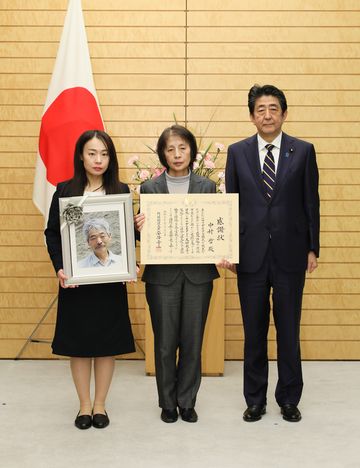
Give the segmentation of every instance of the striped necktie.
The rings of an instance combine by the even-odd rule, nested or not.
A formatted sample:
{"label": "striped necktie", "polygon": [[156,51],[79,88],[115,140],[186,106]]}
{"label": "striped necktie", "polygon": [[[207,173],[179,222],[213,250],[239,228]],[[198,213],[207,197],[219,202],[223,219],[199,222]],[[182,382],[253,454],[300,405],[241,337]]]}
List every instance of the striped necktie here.
{"label": "striped necktie", "polygon": [[275,184],[275,164],[274,157],[272,153],[272,149],[274,148],[274,145],[268,144],[266,145],[267,153],[264,160],[263,171],[263,180],[265,185],[266,193],[269,199],[271,199],[273,191]]}

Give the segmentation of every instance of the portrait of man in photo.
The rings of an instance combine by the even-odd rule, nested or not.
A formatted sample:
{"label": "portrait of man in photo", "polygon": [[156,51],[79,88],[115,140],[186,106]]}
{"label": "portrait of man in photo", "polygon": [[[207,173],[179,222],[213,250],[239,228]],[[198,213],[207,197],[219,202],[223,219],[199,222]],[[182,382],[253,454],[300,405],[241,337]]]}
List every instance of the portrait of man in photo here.
{"label": "portrait of man in photo", "polygon": [[111,251],[109,248],[112,242],[112,235],[109,223],[105,218],[89,218],[83,225],[82,231],[88,247],[92,252],[85,257],[78,261],[78,267],[82,268],[99,267],[108,267],[120,261],[121,256]]}

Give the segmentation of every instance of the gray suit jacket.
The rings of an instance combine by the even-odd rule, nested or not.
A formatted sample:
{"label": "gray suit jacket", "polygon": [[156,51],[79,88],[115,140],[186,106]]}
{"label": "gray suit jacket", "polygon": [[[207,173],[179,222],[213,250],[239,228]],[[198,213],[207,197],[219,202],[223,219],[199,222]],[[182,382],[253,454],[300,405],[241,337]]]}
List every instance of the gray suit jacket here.
{"label": "gray suit jacket", "polygon": [[[142,281],[152,284],[170,285],[173,282],[181,271],[183,271],[188,280],[195,284],[200,284],[212,281],[219,276],[216,266],[211,264],[185,264],[181,265],[147,265],[142,276]],[[190,179],[189,189],[188,193],[216,193],[216,184],[211,180],[197,175],[191,172]],[[140,189],[140,193],[145,194],[160,194],[169,193],[166,181],[165,172],[158,177],[145,182]]]}

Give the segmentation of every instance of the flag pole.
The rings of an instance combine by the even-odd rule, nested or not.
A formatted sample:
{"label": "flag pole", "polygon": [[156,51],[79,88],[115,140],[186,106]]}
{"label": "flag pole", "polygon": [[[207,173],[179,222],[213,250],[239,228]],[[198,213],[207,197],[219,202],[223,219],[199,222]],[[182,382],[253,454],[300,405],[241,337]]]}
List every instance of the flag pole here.
{"label": "flag pole", "polygon": [[33,337],[47,316],[58,298],[58,295],[56,295],[41,318],[23,346],[16,356],[14,360],[18,360],[22,357],[21,356],[27,347],[31,342],[36,343],[51,343],[50,341],[46,340],[41,340],[33,339]]}
{"label": "flag pole", "polygon": [[[100,111],[94,82],[85,26],[81,4],[81,0],[69,0],[54,67],[48,90],[41,122],[33,192],[33,201],[35,205],[43,215],[46,223],[52,198],[58,183],[71,178],[73,174],[73,158],[76,141],[83,132],[90,129],[104,129],[104,124]],[[58,297],[57,295],[47,309],[15,359],[19,359],[30,342],[47,342],[43,340],[35,340],[33,337],[47,316]]]}

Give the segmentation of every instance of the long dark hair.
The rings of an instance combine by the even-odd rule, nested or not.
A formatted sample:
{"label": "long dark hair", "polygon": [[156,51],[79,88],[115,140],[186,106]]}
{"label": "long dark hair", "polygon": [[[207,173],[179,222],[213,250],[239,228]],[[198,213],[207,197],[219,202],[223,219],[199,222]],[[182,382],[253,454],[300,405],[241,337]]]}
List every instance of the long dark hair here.
{"label": "long dark hair", "polygon": [[74,176],[69,182],[69,190],[72,196],[82,195],[86,186],[88,181],[82,158],[85,144],[91,139],[96,138],[102,141],[107,149],[109,157],[109,165],[102,178],[103,186],[106,194],[114,194],[124,192],[123,185],[119,179],[119,169],[116,151],[114,144],[110,136],[106,132],[94,129],[96,130],[89,130],[80,135],[75,145],[74,160]]}
{"label": "long dark hair", "polygon": [[179,137],[188,143],[190,147],[190,162],[189,167],[191,171],[196,158],[198,150],[195,136],[186,128],[180,125],[175,124],[169,127],[164,130],[160,136],[158,141],[156,150],[160,161],[163,166],[168,170],[169,168],[166,158],[165,154],[165,150],[167,145],[168,140],[171,136],[175,135]]}

